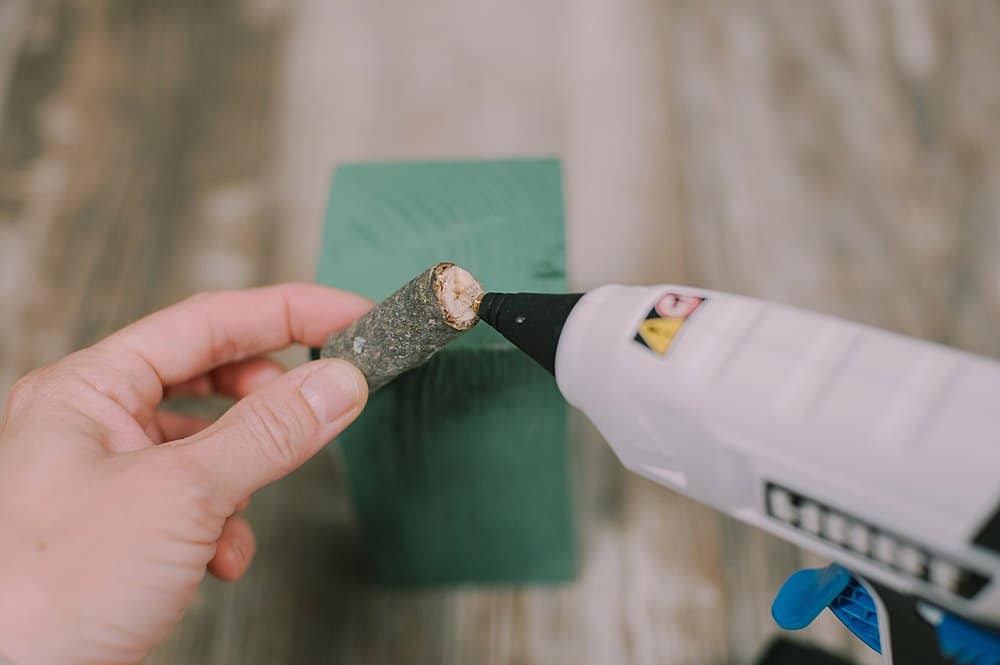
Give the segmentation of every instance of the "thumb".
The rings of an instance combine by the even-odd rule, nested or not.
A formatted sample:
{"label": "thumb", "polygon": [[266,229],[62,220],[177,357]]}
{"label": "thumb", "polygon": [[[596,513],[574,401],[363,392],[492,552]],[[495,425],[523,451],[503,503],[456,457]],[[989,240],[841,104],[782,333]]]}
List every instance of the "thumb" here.
{"label": "thumb", "polygon": [[242,399],[211,426],[186,441],[188,453],[196,457],[199,465],[210,471],[228,497],[238,501],[265,485],[287,475],[305,462],[356,418],[366,402],[368,390],[366,380],[357,368],[342,360],[319,360],[298,367]]}

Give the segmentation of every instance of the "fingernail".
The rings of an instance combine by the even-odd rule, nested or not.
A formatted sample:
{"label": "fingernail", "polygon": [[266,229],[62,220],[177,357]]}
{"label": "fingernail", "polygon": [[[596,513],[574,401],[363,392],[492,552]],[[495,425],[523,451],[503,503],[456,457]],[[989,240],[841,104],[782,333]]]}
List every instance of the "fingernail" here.
{"label": "fingernail", "polygon": [[361,382],[365,380],[358,370],[348,363],[341,360],[316,361],[319,367],[308,376],[299,389],[314,412],[318,420],[323,423],[330,423],[356,408],[361,399],[362,389]]}

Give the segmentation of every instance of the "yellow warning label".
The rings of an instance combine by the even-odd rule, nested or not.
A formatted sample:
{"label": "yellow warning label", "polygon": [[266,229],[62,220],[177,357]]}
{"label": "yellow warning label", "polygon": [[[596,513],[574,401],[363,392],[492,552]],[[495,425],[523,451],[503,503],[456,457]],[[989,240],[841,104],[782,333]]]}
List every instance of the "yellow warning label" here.
{"label": "yellow warning label", "polygon": [[642,321],[634,337],[635,342],[656,354],[661,356],[665,355],[676,336],[686,321],[701,305],[705,301],[704,297],[695,295],[672,293],[666,293],[647,314],[646,319]]}
{"label": "yellow warning label", "polygon": [[638,334],[649,348],[658,354],[664,355],[674,337],[684,323],[685,319],[671,318],[655,318],[643,321],[639,328]]}

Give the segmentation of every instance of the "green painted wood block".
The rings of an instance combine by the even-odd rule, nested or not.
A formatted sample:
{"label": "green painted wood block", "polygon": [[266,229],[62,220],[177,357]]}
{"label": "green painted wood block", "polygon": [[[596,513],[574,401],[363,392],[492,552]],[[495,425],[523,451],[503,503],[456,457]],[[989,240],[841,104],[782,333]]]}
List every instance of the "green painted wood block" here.
{"label": "green painted wood block", "polygon": [[[575,576],[577,551],[571,502],[566,436],[567,409],[551,377],[487,326],[478,326],[419,368],[372,395],[366,411],[340,438],[362,540],[375,580],[390,584],[512,583],[564,581]],[[563,210],[560,167],[556,160],[507,160],[497,161],[378,163],[347,165],[337,169],[330,194],[317,281],[381,300],[428,266],[450,260],[470,270],[488,290],[559,292],[566,291]]]}

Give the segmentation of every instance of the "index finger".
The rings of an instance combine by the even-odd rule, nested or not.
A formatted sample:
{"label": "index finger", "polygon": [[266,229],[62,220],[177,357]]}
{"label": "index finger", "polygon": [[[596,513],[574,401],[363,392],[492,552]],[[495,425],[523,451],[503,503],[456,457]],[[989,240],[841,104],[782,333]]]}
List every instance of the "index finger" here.
{"label": "index finger", "polygon": [[330,332],[344,328],[372,307],[372,302],[355,294],[314,284],[292,283],[237,291],[209,292],[195,296],[146,317],[113,334],[94,347],[106,352],[131,357],[127,366],[136,370],[128,377],[147,404],[160,401],[163,387],[178,384],[225,364],[284,348],[293,343],[319,346]]}

